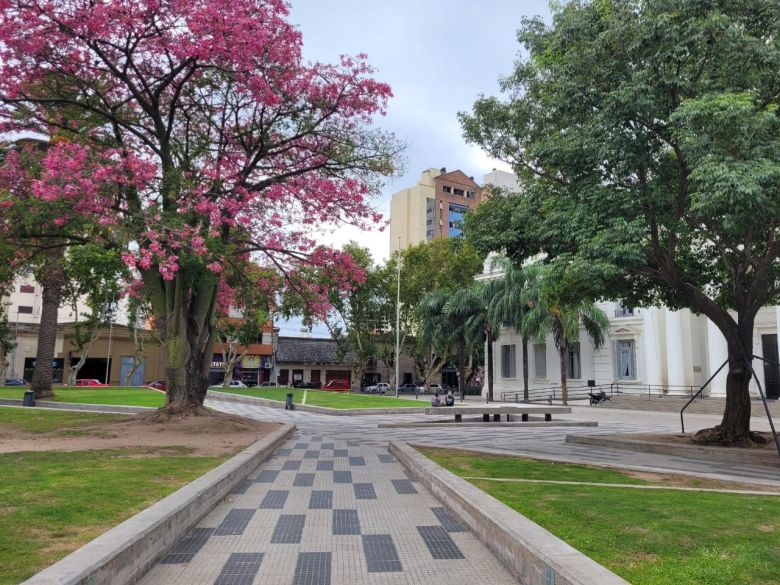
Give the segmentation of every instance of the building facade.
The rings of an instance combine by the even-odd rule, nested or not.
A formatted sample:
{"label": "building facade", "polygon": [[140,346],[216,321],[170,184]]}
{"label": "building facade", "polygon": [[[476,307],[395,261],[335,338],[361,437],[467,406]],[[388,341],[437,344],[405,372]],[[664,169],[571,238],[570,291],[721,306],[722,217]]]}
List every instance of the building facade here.
{"label": "building facade", "polygon": [[392,195],[389,232],[390,242],[390,250],[396,250],[400,244],[401,249],[434,239],[458,236],[462,233],[462,221],[468,211],[477,207],[482,200],[483,190],[472,178],[459,170],[447,172],[446,168],[431,168],[422,172],[419,182],[413,187],[398,192]]}
{"label": "building facade", "polygon": [[[663,307],[637,308],[624,307],[619,302],[604,301],[598,304],[611,321],[606,342],[602,348],[595,350],[588,335],[581,329],[579,339],[571,340],[566,360],[569,388],[586,387],[589,381],[598,385],[618,384],[622,390],[687,395],[698,390],[720,367],[727,359],[726,339],[710,320],[687,309],[676,311]],[[778,364],[778,333],[780,329],[780,307],[763,307],[757,315],[753,336],[753,354],[769,361],[754,360],[753,366],[768,398],[780,398],[780,368]],[[521,391],[523,384],[522,338],[513,329],[502,329],[494,345],[494,396],[500,397],[501,392]],[[530,389],[560,386],[560,359],[552,337],[548,336],[544,343],[530,339],[528,355]],[[707,387],[710,396],[725,397],[727,368],[723,368]],[[758,386],[751,381],[751,396],[758,397]],[[486,383],[482,394],[488,392]]]}

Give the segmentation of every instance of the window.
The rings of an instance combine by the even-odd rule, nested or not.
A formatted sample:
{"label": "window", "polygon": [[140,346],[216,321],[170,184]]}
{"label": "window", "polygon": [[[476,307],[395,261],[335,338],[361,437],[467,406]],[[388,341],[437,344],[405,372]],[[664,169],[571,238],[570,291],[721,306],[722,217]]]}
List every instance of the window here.
{"label": "window", "polygon": [[534,344],[534,378],[539,379],[544,379],[547,377],[546,370],[546,344]]}
{"label": "window", "polygon": [[515,344],[510,345],[501,345],[501,378],[516,378],[516,355]]}
{"label": "window", "polygon": [[19,292],[22,293],[34,293],[36,288],[32,285],[26,284],[22,284],[24,285],[20,285],[20,289]]}
{"label": "window", "polygon": [[635,342],[632,340],[618,340],[615,345],[616,349],[616,353],[615,362],[617,371],[616,376],[618,380],[636,380]]}
{"label": "window", "polygon": [[31,306],[19,306],[18,309],[18,313],[21,314],[32,314],[33,312],[33,307]]}
{"label": "window", "polygon": [[623,303],[616,303],[615,316],[617,318],[634,316],[634,309],[630,307],[626,307],[621,304]]}
{"label": "window", "polygon": [[467,190],[466,193],[466,198],[470,199],[474,199],[475,197],[475,192],[470,190]]}
{"label": "window", "polygon": [[454,204],[449,204],[448,236],[455,237],[462,235],[463,231],[463,223],[466,213],[470,210],[466,206]]}
{"label": "window", "polygon": [[434,236],[434,232],[435,206],[435,200],[431,198],[426,198],[426,239],[431,240]]}
{"label": "window", "polygon": [[452,190],[455,195],[464,196],[465,194],[463,189],[456,188]]}
{"label": "window", "polygon": [[574,379],[581,379],[582,376],[581,371],[580,346],[580,342],[573,342],[568,345],[568,360],[567,364],[568,372],[568,377]]}
{"label": "window", "polygon": [[442,187],[443,192],[447,193],[451,193],[452,191],[451,187],[446,185]]}

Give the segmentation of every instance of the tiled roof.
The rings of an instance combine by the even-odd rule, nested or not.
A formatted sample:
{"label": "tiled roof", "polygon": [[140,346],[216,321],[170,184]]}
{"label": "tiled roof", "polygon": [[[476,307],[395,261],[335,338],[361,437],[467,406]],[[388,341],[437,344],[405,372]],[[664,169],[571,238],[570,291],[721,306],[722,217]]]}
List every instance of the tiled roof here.
{"label": "tiled roof", "polygon": [[279,337],[276,356],[277,363],[298,363],[321,364],[346,364],[355,362],[354,355],[350,352],[343,356],[339,351],[338,343],[334,340],[329,339],[284,337]]}

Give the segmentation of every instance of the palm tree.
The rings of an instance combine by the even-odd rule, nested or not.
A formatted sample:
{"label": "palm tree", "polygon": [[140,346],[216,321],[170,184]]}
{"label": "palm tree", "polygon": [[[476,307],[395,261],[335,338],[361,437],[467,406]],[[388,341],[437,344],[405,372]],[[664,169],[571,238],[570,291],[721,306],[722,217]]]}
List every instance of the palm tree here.
{"label": "palm tree", "polygon": [[584,329],[596,349],[604,345],[606,332],[609,325],[608,317],[592,302],[583,300],[575,304],[566,304],[551,298],[549,291],[549,282],[545,282],[550,273],[542,265],[535,265],[524,269],[527,277],[524,299],[528,309],[523,318],[523,329],[529,335],[542,341],[551,333],[559,354],[561,378],[562,399],[565,406],[568,401],[567,374],[567,354],[569,341],[579,338],[580,328]]}
{"label": "palm tree", "polygon": [[468,315],[465,323],[467,336],[467,344],[476,351],[486,343],[486,367],[488,375],[488,401],[494,401],[494,368],[493,345],[499,334],[502,322],[490,308],[503,293],[504,283],[500,279],[475,283],[469,290],[470,294],[464,296],[465,305],[457,316],[460,317]]}
{"label": "palm tree", "polygon": [[[516,268],[504,258],[498,261],[503,270],[503,277],[495,281],[501,284],[490,300],[488,308],[493,322],[511,328],[521,334],[522,342],[523,394],[525,403],[529,403],[528,346],[529,337],[523,322],[524,317],[529,309],[528,301],[525,297],[525,291],[527,278],[525,272],[521,269]],[[495,337],[497,339],[501,328],[496,328],[497,333]]]}

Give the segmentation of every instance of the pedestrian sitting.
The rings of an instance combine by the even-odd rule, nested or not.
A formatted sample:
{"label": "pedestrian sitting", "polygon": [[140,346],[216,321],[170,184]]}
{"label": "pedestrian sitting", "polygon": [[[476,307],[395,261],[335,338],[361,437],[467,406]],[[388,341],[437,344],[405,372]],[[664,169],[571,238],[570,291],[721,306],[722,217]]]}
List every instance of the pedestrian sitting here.
{"label": "pedestrian sitting", "polygon": [[454,406],[455,402],[455,398],[453,393],[452,390],[449,390],[445,398],[445,406],[449,407]]}
{"label": "pedestrian sitting", "polygon": [[441,406],[441,401],[438,393],[439,392],[435,393],[431,400],[431,403],[433,407],[437,407]]}

